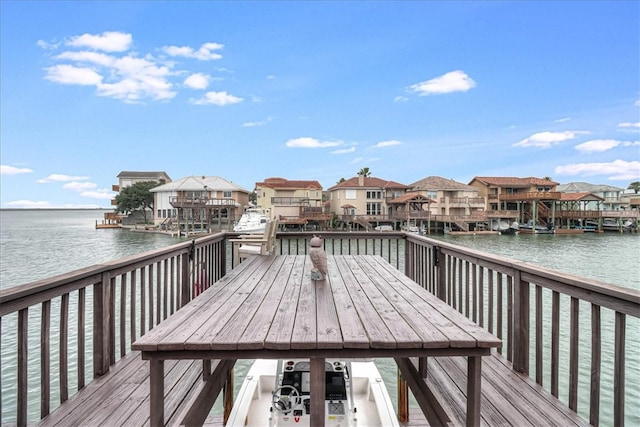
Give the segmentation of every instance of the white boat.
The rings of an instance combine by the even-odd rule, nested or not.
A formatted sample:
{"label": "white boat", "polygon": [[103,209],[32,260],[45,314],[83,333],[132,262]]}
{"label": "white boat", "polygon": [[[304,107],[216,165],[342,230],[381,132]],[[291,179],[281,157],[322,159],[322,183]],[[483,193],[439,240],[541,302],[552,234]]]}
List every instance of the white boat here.
{"label": "white boat", "polygon": [[532,220],[528,220],[527,223],[519,225],[519,231],[531,233],[536,234],[555,234],[555,230],[552,224],[543,225],[538,223],[534,224]]}
{"label": "white boat", "polygon": [[259,208],[246,208],[241,218],[234,226],[233,231],[243,233],[264,233],[267,224],[269,220],[269,212],[267,209]]}
{"label": "white boat", "polygon": [[[310,364],[308,359],[270,360],[258,359],[253,364],[246,376],[237,397],[226,425],[236,427],[257,427],[310,426]],[[373,361],[369,360],[357,360],[349,361],[325,359],[325,416],[324,427],[376,427],[400,427],[393,405],[381,376]]]}

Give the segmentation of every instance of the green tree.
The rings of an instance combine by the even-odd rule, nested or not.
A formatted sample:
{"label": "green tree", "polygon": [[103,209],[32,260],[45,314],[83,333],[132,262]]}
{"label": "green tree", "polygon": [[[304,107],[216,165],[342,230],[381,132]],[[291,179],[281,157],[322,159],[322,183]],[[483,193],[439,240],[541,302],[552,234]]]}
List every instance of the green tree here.
{"label": "green tree", "polygon": [[369,177],[371,176],[371,172],[368,166],[363,168],[359,170],[361,171],[358,171],[357,175],[361,175],[364,177]]}
{"label": "green tree", "polygon": [[339,180],[338,182],[337,180],[337,184],[339,184],[346,181],[347,180],[343,177],[342,176]]}
{"label": "green tree", "polygon": [[256,191],[252,191],[254,192],[249,193],[249,202],[253,204],[257,204],[257,195]]}
{"label": "green tree", "polygon": [[119,213],[123,213],[129,215],[141,210],[145,224],[147,221],[147,209],[153,210],[154,196],[149,190],[161,184],[155,181],[136,182],[130,186],[123,189],[120,192],[115,198],[117,206],[115,210]]}
{"label": "green tree", "polygon": [[629,189],[633,190],[635,194],[639,194],[638,193],[640,190],[640,181],[634,181],[629,184],[628,189]]}

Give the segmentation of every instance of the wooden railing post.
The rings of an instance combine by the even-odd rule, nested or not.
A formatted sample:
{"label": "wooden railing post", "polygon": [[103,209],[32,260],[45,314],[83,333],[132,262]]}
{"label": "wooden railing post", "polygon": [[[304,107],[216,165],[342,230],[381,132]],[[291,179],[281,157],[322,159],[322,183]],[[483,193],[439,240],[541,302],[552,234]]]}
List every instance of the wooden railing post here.
{"label": "wooden railing post", "polygon": [[181,259],[181,295],[180,308],[187,304],[190,300],[191,293],[190,290],[191,285],[190,276],[190,266],[191,262],[189,254],[182,254]]}
{"label": "wooden railing post", "polygon": [[109,271],[102,274],[102,279],[100,283],[94,284],[93,291],[93,362],[94,370],[93,377],[96,378],[108,372],[110,364],[110,357],[109,353],[110,345],[110,318],[112,314],[110,312],[110,295],[111,297],[110,287],[111,279]]}
{"label": "wooden railing post", "polygon": [[437,274],[437,279],[436,296],[442,300],[446,302],[446,273],[445,256],[440,247],[434,245],[433,250],[433,261]]}
{"label": "wooden railing post", "polygon": [[519,372],[529,374],[529,354],[530,310],[530,283],[521,280],[521,274],[518,269],[513,275],[514,283],[514,320],[513,336],[514,344],[513,349],[514,353],[513,358],[513,369]]}

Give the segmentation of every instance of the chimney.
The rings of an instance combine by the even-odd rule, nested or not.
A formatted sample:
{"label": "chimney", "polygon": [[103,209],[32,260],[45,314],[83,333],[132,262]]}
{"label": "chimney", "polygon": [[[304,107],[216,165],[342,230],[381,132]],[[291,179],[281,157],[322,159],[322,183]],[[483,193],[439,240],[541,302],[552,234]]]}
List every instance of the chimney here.
{"label": "chimney", "polygon": [[365,186],[364,185],[364,175],[358,175],[358,185],[361,187]]}

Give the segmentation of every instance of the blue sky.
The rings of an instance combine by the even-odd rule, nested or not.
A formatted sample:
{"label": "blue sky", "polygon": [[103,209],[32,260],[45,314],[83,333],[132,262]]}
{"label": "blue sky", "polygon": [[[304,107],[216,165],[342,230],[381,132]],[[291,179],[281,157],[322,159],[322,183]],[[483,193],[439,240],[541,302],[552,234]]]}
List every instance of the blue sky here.
{"label": "blue sky", "polygon": [[27,1],[0,1],[0,208],[109,207],[118,173],[125,170],[164,171],[174,180],[191,175],[221,176],[252,191],[255,183],[269,177],[317,180],[326,188],[368,166],[373,176],[408,184],[433,175],[468,183],[475,176],[548,176],[560,183],[582,181],[625,188],[640,177],[640,1],[349,2]]}

